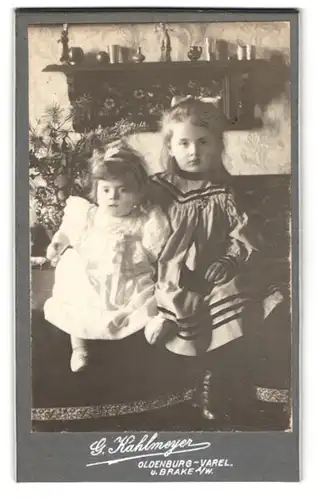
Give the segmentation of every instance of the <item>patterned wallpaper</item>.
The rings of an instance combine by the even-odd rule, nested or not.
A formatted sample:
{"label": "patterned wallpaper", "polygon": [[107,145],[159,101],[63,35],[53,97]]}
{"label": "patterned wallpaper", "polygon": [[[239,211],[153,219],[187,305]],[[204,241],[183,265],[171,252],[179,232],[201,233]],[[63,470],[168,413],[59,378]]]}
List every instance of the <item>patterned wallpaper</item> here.
{"label": "patterned wallpaper", "polygon": [[[277,63],[273,72],[257,79],[256,84],[258,88],[259,104],[257,112],[263,120],[264,126],[261,130],[227,132],[225,140],[226,144],[225,164],[230,172],[235,175],[274,174],[290,174],[291,163],[290,140],[290,128],[289,83],[281,67],[290,62],[290,25],[286,22],[277,22],[255,23],[181,23],[168,25],[172,49],[171,55],[173,61],[188,60],[187,53],[191,45],[204,45],[204,37],[221,38],[233,43],[252,44],[256,46],[256,53],[258,58],[276,55],[282,64]],[[60,38],[61,26],[29,26],[29,114],[32,125],[45,112],[45,108],[55,102],[64,107],[69,107],[65,75],[57,73],[43,73],[41,69],[50,64],[58,64],[61,53],[61,45],[56,42]],[[79,46],[86,52],[106,50],[108,45],[115,44],[135,49],[140,46],[147,61],[158,61],[160,57],[160,40],[153,24],[122,24],[118,25],[69,25],[70,46]],[[160,149],[160,134],[139,134],[134,140],[134,145],[140,148],[147,158],[152,172],[159,169],[157,160]],[[203,52],[201,59],[206,59]]]}

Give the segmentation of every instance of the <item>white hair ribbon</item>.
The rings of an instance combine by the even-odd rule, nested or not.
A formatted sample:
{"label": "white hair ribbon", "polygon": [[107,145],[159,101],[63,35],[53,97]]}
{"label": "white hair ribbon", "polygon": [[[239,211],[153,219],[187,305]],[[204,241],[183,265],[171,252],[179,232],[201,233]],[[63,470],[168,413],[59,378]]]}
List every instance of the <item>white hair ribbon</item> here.
{"label": "white hair ribbon", "polygon": [[121,152],[123,149],[121,140],[117,140],[109,144],[106,148],[104,156],[104,161],[108,161],[109,160],[114,156]]}
{"label": "white hair ribbon", "polygon": [[[107,146],[103,155],[102,159],[104,164],[114,163],[129,164],[131,170],[140,184],[143,185],[147,182],[147,175],[145,169],[142,164],[142,159],[134,149],[127,144],[123,142],[119,138],[119,140],[114,141]],[[100,165],[97,161],[92,170],[93,174],[97,173],[100,167]],[[100,155],[100,153],[96,152],[96,156]]]}

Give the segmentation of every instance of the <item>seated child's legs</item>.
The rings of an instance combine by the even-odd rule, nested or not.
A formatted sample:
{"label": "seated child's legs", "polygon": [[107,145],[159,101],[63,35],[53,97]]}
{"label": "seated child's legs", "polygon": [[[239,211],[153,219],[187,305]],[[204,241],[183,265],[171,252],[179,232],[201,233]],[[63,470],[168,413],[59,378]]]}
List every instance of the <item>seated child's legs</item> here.
{"label": "seated child's legs", "polygon": [[78,372],[84,369],[87,364],[88,360],[87,341],[84,339],[71,335],[71,345],[73,350],[70,362],[70,367],[73,372]]}

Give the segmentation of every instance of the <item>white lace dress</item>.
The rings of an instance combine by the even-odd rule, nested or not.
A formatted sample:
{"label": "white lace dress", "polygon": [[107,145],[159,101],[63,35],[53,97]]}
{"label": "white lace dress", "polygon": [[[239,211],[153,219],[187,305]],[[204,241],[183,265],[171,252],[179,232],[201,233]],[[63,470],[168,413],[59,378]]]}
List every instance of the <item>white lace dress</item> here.
{"label": "white lace dress", "polygon": [[63,254],[55,269],[55,281],[51,297],[44,304],[44,313],[47,320],[69,334],[87,339],[121,339],[142,329],[150,318],[158,313],[154,294],[155,288],[155,265],[159,255],[169,235],[169,223],[159,208],[153,207],[146,212],[139,210],[127,217],[117,218],[101,214],[96,206],[79,197],[70,197],[67,201],[64,216],[60,230],[68,236],[71,245]]}

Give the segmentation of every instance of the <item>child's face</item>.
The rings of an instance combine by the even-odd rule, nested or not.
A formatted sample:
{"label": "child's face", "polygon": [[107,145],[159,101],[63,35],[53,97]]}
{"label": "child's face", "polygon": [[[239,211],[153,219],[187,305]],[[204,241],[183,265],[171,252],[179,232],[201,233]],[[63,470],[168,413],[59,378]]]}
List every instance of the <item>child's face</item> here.
{"label": "child's face", "polygon": [[97,187],[97,201],[98,205],[101,210],[110,214],[115,217],[123,217],[130,214],[135,205],[139,204],[140,200],[140,194],[137,188],[136,183],[133,179],[128,179],[125,181],[112,179],[110,180],[99,180]]}
{"label": "child's face", "polygon": [[193,124],[188,120],[181,123],[175,123],[173,126],[173,134],[171,140],[170,140],[169,151],[172,157],[174,157],[180,169],[192,173],[209,171],[212,167],[217,167],[217,162],[220,152],[218,140],[205,128]]}

